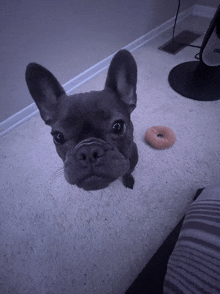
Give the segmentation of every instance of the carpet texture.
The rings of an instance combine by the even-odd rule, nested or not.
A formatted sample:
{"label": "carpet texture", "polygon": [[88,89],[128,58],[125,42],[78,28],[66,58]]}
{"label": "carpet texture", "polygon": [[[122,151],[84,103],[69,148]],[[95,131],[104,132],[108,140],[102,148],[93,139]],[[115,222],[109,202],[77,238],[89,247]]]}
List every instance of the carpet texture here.
{"label": "carpet texture", "polygon": [[[184,214],[198,189],[219,181],[220,173],[220,101],[208,102],[199,102],[182,97],[170,88],[167,79],[170,70],[179,63],[193,59],[198,50],[188,47],[174,56],[156,49],[170,38],[168,31],[134,52],[138,67],[138,105],[132,116],[135,131],[134,135],[139,151],[139,161],[134,172],[135,185],[133,190],[126,189],[119,179],[103,190],[90,192],[83,191],[66,183],[62,173],[62,163],[55,151],[49,127],[45,125],[38,115],[1,138],[0,144],[1,188],[0,219],[1,217],[0,244],[1,257],[0,272],[1,281],[0,294],[22,294],[26,293],[39,294],[87,294],[120,294],[125,292]],[[176,142],[171,148],[163,150],[155,150],[145,143],[144,136],[146,130],[154,125],[159,126],[163,125],[172,129],[176,136]],[[83,91],[103,89],[106,71],[77,90]],[[188,19],[186,29],[195,20]]]}

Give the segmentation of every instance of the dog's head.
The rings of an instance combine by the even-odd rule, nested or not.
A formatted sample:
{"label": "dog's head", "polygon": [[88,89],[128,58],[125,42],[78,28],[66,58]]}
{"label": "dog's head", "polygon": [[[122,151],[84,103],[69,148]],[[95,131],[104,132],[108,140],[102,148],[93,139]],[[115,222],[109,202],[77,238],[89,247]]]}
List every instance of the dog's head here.
{"label": "dog's head", "polygon": [[27,66],[26,73],[26,80],[30,93],[39,109],[42,119],[53,128],[51,132],[57,152],[64,162],[64,174],[67,182],[87,190],[92,190],[104,188],[119,177],[124,177],[124,184],[129,187],[133,186],[131,173],[137,162],[137,151],[135,143],[133,141],[133,126],[129,116],[136,106],[136,93],[137,71],[136,63],[132,55],[127,50],[121,50],[114,56],[109,68],[105,85],[104,90],[100,91],[95,91],[67,96],[63,88],[54,76],[45,68],[35,63],[31,63]]}

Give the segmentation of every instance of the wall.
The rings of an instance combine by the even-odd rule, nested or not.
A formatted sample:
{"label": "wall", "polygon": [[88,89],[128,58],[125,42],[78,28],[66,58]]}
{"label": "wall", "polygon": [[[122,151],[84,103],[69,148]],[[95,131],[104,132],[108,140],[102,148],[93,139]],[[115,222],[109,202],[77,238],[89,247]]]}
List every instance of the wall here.
{"label": "wall", "polygon": [[[63,84],[86,69],[143,35],[175,15],[178,1],[172,0],[110,0],[38,0],[1,0],[1,6],[0,25],[1,29],[0,60],[1,73],[0,122],[33,102],[28,92],[24,79],[25,68],[28,63],[34,61],[39,63],[50,69]],[[181,0],[181,11],[195,4],[195,0]]]}

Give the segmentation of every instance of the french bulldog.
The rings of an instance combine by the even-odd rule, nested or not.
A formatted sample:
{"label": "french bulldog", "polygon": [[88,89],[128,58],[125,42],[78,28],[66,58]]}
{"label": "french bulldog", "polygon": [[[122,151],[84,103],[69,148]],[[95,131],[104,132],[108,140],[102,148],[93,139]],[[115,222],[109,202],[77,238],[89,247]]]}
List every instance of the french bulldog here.
{"label": "french bulldog", "polygon": [[134,184],[134,179],[132,173],[138,161],[138,154],[137,147],[133,140],[133,125],[130,118],[131,112],[135,109],[137,97],[136,93],[137,73],[137,65],[132,55],[126,50],[121,50],[116,53],[111,62],[108,71],[104,89],[100,91],[93,91],[85,93],[75,94],[68,96],[61,85],[51,72],[42,66],[36,63],[31,63],[27,65],[25,76],[28,89],[38,108],[41,116],[45,123],[51,127],[51,132],[56,149],[58,154],[64,162],[64,175],[67,182],[85,190],[96,190],[105,188],[112,182],[122,176],[124,186],[132,189]]}

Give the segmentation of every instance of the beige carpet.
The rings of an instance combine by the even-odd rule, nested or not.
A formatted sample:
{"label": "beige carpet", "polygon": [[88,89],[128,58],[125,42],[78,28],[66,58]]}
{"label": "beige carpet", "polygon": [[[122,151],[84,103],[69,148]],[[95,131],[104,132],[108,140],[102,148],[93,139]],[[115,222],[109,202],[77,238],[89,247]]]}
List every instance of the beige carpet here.
{"label": "beige carpet", "polygon": [[[0,244],[1,256],[0,275],[1,279],[0,294],[7,294],[73,294],[123,294],[184,213],[192,199],[197,189],[220,181],[220,101],[210,102],[198,102],[180,96],[170,88],[167,79],[170,70],[176,65],[184,61],[192,60],[198,49],[188,47],[174,56],[156,49],[170,39],[170,32],[164,34],[133,53],[138,65],[138,106],[132,115],[135,131],[134,135],[139,151],[139,162],[133,174],[136,182],[133,190],[126,189],[118,179],[107,188],[99,191],[87,192],[67,184],[62,174],[62,163],[55,151],[49,127],[45,126],[39,115],[8,133],[0,140],[1,192],[1,227]],[[176,142],[170,149],[162,150],[153,149],[144,142],[144,135],[147,129],[155,125],[163,125],[171,128],[176,133]],[[103,88],[106,71],[79,89],[84,91]],[[188,26],[195,20],[184,21]],[[196,42],[201,45],[202,37]]]}

